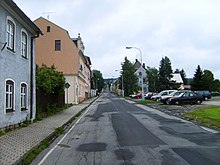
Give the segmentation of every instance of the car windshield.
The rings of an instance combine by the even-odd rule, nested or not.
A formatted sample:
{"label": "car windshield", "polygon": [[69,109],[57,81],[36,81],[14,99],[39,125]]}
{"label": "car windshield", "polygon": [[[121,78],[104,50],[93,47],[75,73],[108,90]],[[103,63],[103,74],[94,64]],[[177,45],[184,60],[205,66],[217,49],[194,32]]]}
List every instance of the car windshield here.
{"label": "car windshield", "polygon": [[183,92],[179,94],[178,97],[180,97],[184,95],[184,92]]}
{"label": "car windshield", "polygon": [[173,91],[173,92],[168,95],[171,96],[177,96],[181,94],[183,92],[179,91]]}
{"label": "car windshield", "polygon": [[179,91],[177,92],[175,92],[173,96],[178,96],[184,92]]}
{"label": "car windshield", "polygon": [[174,96],[176,92],[175,90],[174,92],[173,92],[168,95],[173,96]]}
{"label": "car windshield", "polygon": [[163,91],[157,94],[160,95],[158,96],[162,96],[166,91]]}

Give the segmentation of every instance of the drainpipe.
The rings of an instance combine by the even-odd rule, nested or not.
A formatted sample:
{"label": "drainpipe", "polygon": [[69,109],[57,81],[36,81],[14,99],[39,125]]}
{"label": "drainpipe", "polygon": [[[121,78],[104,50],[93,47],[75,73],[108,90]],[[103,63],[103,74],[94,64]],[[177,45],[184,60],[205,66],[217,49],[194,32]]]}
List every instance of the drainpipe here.
{"label": "drainpipe", "polygon": [[31,37],[31,50],[30,54],[31,52],[30,63],[30,68],[31,72],[30,77],[30,120],[32,120],[33,116],[33,101],[34,103],[33,98],[34,100],[33,95],[33,89],[34,87],[33,74],[34,69],[33,66],[34,68],[33,63],[33,57],[34,59],[33,50],[34,47],[33,44],[34,37]]}
{"label": "drainpipe", "polygon": [[[33,73],[37,72],[35,70],[34,53],[34,39],[39,37],[39,34],[35,35],[37,36],[31,37],[31,46],[30,44],[31,49],[30,54],[31,52],[30,59],[30,71],[31,69],[30,78],[30,120],[34,119],[33,118],[33,111],[34,107],[33,109],[34,105],[32,104],[34,104],[34,99],[36,100],[36,96],[36,94],[34,98],[33,96],[34,96],[34,90],[35,81],[33,81],[34,76],[35,74]],[[35,100],[35,104],[36,102]]]}

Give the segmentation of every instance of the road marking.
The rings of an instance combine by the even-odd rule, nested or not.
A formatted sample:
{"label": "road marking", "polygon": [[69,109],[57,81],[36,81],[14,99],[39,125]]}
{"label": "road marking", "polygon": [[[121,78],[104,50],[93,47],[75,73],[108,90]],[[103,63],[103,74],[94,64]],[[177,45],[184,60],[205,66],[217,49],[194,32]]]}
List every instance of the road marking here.
{"label": "road marking", "polygon": [[60,140],[50,151],[46,154],[38,164],[38,165],[42,165],[49,155],[54,151],[56,147],[60,145],[61,143],[66,137],[75,127],[84,116],[91,108],[91,105],[86,111],[76,122],[69,130]]}
{"label": "road marking", "polygon": [[220,133],[219,132],[219,131],[209,128],[202,126],[200,127],[205,130],[214,134]]}

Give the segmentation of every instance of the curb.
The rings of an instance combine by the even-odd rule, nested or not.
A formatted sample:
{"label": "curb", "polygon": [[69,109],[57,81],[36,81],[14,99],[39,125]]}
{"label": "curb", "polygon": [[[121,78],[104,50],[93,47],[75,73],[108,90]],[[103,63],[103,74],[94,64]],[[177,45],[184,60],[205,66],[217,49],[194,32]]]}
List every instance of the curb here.
{"label": "curb", "polygon": [[[16,165],[23,165],[23,161],[27,156],[28,155],[33,151],[39,147],[42,143],[43,141],[47,140],[49,141],[49,145],[60,135],[58,134],[57,134],[55,130],[49,135],[49,136],[43,139],[40,143],[35,146],[30,150],[22,157],[21,156],[20,160],[17,161],[13,164]],[[76,118],[82,115],[83,111],[93,104],[99,97],[98,95],[97,97],[86,106],[73,116],[70,118],[72,119],[70,119],[61,126],[59,126],[65,130],[67,129],[70,124],[74,122],[75,119],[76,121]],[[43,151],[42,149],[41,153]]]}

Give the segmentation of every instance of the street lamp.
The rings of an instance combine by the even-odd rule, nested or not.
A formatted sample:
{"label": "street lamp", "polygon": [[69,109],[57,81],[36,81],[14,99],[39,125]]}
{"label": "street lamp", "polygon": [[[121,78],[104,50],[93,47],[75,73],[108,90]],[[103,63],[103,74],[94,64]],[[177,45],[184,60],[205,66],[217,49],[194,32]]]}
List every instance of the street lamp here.
{"label": "street lamp", "polygon": [[[124,85],[123,80],[123,73],[122,75],[122,97],[124,97],[124,86],[123,83]],[[114,70],[117,71],[122,71],[120,70]]]}
{"label": "street lamp", "polygon": [[[143,84],[143,68],[141,68],[141,85],[142,91],[141,89],[142,100],[144,100],[144,96],[143,91],[144,91]],[[140,57],[141,65],[142,67],[142,53],[140,49],[136,47],[126,47],[126,49],[137,49],[140,53]]]}

